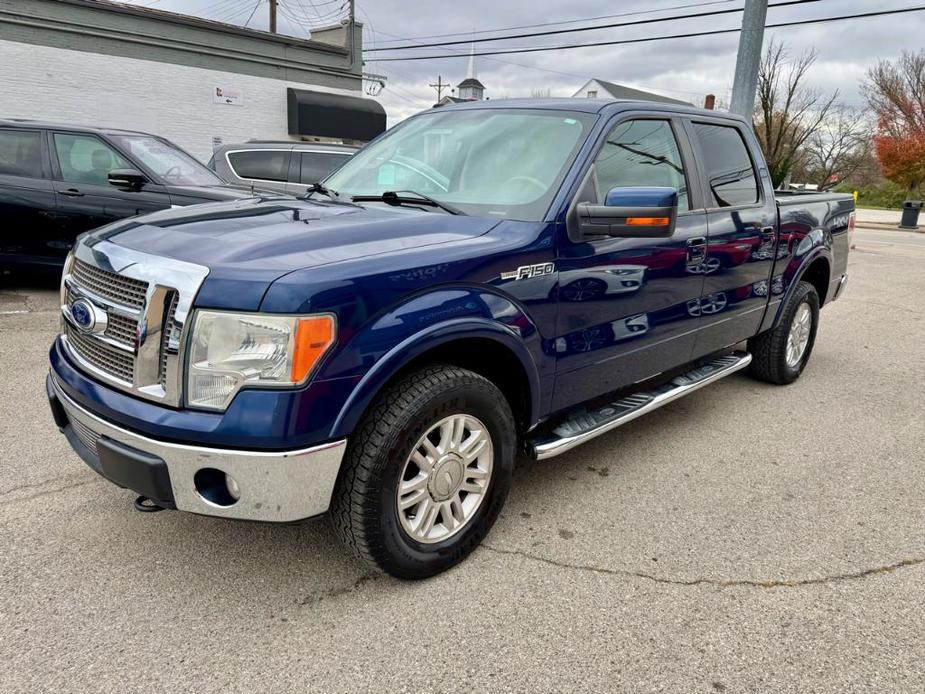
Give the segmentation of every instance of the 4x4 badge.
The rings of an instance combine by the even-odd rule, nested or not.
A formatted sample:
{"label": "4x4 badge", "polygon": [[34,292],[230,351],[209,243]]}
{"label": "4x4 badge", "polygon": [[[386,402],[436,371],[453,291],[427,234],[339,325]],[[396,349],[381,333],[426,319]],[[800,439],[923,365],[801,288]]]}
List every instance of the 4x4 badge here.
{"label": "4x4 badge", "polygon": [[503,272],[500,276],[502,280],[519,280],[547,275],[555,272],[555,264],[551,262],[531,265],[520,266],[513,271]]}

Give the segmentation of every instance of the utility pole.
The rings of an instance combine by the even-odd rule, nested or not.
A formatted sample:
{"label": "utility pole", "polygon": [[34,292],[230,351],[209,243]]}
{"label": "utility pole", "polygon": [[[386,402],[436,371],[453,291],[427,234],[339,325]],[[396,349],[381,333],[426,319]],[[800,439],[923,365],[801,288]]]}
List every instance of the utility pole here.
{"label": "utility pole", "polygon": [[730,111],[751,120],[754,112],[754,104],[767,10],[769,0],[745,0],[744,10],[737,57],[731,103]]}
{"label": "utility pole", "polygon": [[442,93],[445,88],[450,84],[442,82],[442,78],[439,74],[437,83],[433,83],[429,84],[429,86],[436,89],[437,93],[437,101],[439,102],[442,97]]}
{"label": "utility pole", "polygon": [[278,0],[269,0],[269,29],[270,33],[277,33],[277,4]]}

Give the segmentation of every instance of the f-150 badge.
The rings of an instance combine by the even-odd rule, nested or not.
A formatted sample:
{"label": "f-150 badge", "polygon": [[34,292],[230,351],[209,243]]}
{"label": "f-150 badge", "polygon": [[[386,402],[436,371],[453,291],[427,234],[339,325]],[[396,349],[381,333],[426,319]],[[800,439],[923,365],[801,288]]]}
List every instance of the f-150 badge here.
{"label": "f-150 badge", "polygon": [[513,271],[503,272],[500,276],[502,280],[518,280],[542,276],[554,273],[555,269],[555,264],[550,262],[531,265],[520,266]]}

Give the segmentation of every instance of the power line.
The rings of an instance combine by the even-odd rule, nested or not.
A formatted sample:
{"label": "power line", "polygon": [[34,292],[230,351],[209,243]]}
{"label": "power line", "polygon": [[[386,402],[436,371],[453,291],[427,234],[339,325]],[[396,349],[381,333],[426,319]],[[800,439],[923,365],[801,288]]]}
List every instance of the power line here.
{"label": "power line", "polygon": [[[489,56],[540,52],[602,46],[622,45],[667,40],[736,33],[740,32],[741,28],[704,31],[670,35],[585,43],[537,47],[531,47],[498,51],[476,52],[475,56]],[[805,20],[800,20],[767,24],[766,28],[779,28],[804,25],[899,14],[925,10],[925,5],[907,8],[878,11]],[[447,55],[417,55],[419,56],[377,58],[377,62],[387,62],[455,58],[460,57],[459,54]]]}
{"label": "power line", "polygon": [[[495,57],[487,57],[486,60],[507,65],[515,66],[532,70],[576,78],[585,80],[589,79],[588,75],[568,72]],[[638,88],[677,93],[702,97],[706,93],[694,91],[660,87],[648,87],[644,85],[637,85]],[[374,30],[368,17],[366,26],[372,34],[377,34],[396,37],[396,35],[386,32]],[[410,81],[416,81],[413,77],[400,71],[395,66],[391,66],[386,69],[403,75]],[[468,57],[469,53],[461,49],[446,48],[457,53],[459,57]],[[371,65],[378,60],[373,58],[366,62]],[[376,42],[375,37],[371,39]]]}
{"label": "power line", "polygon": [[405,37],[379,32],[394,37],[391,41],[386,39],[385,43],[395,43],[399,41],[414,41],[432,38],[441,38],[457,36],[470,36],[512,30],[569,24],[587,21],[594,21],[619,17],[641,15],[680,9],[729,3],[734,0],[711,0],[707,2],[700,2],[677,5],[654,9],[628,12],[569,20],[563,20],[534,24],[510,26],[491,29],[467,32],[457,32],[409,37]]}
{"label": "power line", "polygon": [[[365,52],[395,51],[433,47],[443,47],[452,45],[480,43],[510,39],[532,38],[546,36],[590,31],[609,28],[616,28],[651,24],[686,19],[694,19],[742,12],[744,8],[729,8],[665,17],[640,19],[626,22],[621,22],[591,26],[533,32],[475,39],[465,39],[453,41],[428,43],[390,47],[374,48]],[[818,2],[822,0],[783,0],[769,5],[768,7],[777,7],[797,5]]]}

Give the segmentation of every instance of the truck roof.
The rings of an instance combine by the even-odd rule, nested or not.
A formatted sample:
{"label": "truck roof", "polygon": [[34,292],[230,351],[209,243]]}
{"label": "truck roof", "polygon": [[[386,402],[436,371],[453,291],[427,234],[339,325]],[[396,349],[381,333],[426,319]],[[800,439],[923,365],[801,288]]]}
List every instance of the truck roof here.
{"label": "truck roof", "polygon": [[557,110],[591,113],[604,113],[608,114],[623,110],[648,110],[706,116],[745,122],[744,118],[734,114],[669,103],[627,99],[556,98],[512,98],[454,103],[440,107],[440,109],[455,110],[510,108]]}

